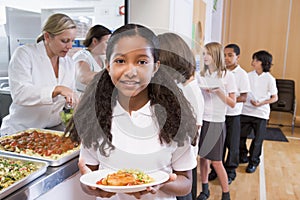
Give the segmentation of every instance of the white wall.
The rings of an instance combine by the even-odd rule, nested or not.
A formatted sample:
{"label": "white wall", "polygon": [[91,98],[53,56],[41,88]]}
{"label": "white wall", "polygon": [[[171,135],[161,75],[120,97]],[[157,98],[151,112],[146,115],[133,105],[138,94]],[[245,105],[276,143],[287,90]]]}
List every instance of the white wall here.
{"label": "white wall", "polygon": [[173,7],[171,7],[170,24],[170,29],[175,32],[179,33],[183,36],[192,39],[193,10],[193,0],[173,0],[172,3]]}
{"label": "white wall", "polygon": [[206,14],[205,27],[204,44],[214,41],[215,42],[220,42],[221,44],[222,34],[222,29],[223,1],[225,0],[218,0],[217,3],[216,10],[213,9],[214,3],[213,5],[214,1],[212,0],[203,0],[206,4]]}
{"label": "white wall", "polygon": [[153,29],[162,30],[169,30],[170,16],[170,0],[137,0],[130,0],[129,3],[129,20],[128,18],[129,23],[137,23],[148,27]]}
{"label": "white wall", "polygon": [[219,0],[217,1],[216,10],[213,10],[212,15],[212,23],[211,40],[214,41],[221,42],[222,38],[222,28],[223,10],[223,0]]}
{"label": "white wall", "polygon": [[130,0],[129,11],[129,23],[138,23],[146,26],[154,30],[157,34],[165,32],[175,32],[182,36],[191,40],[192,36],[192,29],[193,7],[193,0]]}
{"label": "white wall", "polygon": [[[119,26],[124,24],[124,17],[118,14],[118,7],[124,4],[124,0],[50,0],[52,1],[44,0],[0,0],[0,24],[5,24],[6,22],[5,10],[5,6],[30,11],[42,13],[41,12],[42,9],[50,9],[59,11],[68,12],[70,16],[75,15],[81,14],[89,16],[93,16],[94,18],[93,25],[98,23],[106,26],[110,28]],[[94,12],[87,12],[83,13],[78,11],[78,8],[89,8],[94,10]],[[74,8],[73,11],[69,8]]]}

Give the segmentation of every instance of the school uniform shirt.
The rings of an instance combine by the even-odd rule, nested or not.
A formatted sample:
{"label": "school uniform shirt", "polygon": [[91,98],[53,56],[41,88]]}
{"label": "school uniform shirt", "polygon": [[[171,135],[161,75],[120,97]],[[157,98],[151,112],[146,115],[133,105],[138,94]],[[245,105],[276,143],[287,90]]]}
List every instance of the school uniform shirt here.
{"label": "school uniform shirt", "polygon": [[[234,74],[236,86],[237,86],[237,91],[236,95],[237,97],[240,96],[241,93],[248,93],[250,90],[250,85],[248,77],[247,72],[238,65],[238,66],[234,69],[230,71]],[[229,106],[227,106],[227,111],[226,115],[229,116],[237,116],[241,114],[243,106],[243,102],[237,102],[234,108],[232,108]]]}
{"label": "school uniform shirt", "polygon": [[[112,135],[112,143],[115,147],[115,149],[111,151],[109,156],[106,157],[100,154],[98,149],[90,148],[85,148],[82,144],[81,146],[80,155],[84,160],[86,164],[93,165],[99,165],[103,168],[107,168],[115,170],[122,169],[138,169],[148,173],[154,172],[161,170],[170,174],[173,170],[180,171],[192,170],[197,164],[189,141],[186,142],[184,146],[178,148],[177,143],[173,142],[169,144],[161,144],[159,140],[159,131],[156,119],[153,114],[153,110],[149,101],[145,106],[138,110],[131,113],[131,115],[121,107],[118,101],[113,110],[111,131]],[[144,200],[175,200],[176,197],[165,193],[160,190],[155,194],[151,194],[143,195],[141,199]],[[110,200],[134,200],[134,197],[126,194],[118,193],[110,198]],[[102,199],[98,197],[97,199]]]}
{"label": "school uniform shirt", "polygon": [[75,90],[75,69],[73,61],[69,56],[61,57],[59,59],[59,67],[58,78],[56,78],[51,62],[47,54],[43,41],[36,44],[24,45],[17,48],[12,57],[8,68],[9,82],[11,94],[13,100],[9,110],[9,115],[4,118],[0,131],[1,135],[5,135],[12,134],[25,129],[32,128],[44,128],[58,125],[62,122],[58,114],[62,110],[65,103],[65,98],[60,95],[52,99],[52,92],[57,85],[62,85]]}
{"label": "school uniform shirt", "polygon": [[[102,68],[96,61],[93,57],[91,53],[86,49],[83,49],[78,51],[73,55],[72,59],[73,59],[75,63],[82,61],[83,61],[89,64],[91,72],[98,72],[102,70]],[[76,78],[76,89],[79,91],[83,92],[85,90],[86,86],[86,85],[82,83]]]}
{"label": "school uniform shirt", "polygon": [[192,107],[196,118],[197,124],[198,125],[202,126],[203,121],[204,105],[204,101],[203,96],[201,90],[200,90],[196,79],[194,80],[193,80],[185,86],[181,84],[178,84],[178,86],[182,91],[184,95],[191,105]]}
{"label": "school uniform shirt", "polygon": [[[203,96],[201,90],[200,90],[196,79],[194,79],[186,85],[185,86],[180,83],[178,86],[182,91],[187,100],[189,101],[193,109],[194,115],[195,113],[196,121],[197,125],[202,126],[203,122],[204,105],[204,101]],[[197,158],[198,154],[198,143],[197,141],[196,146],[193,147],[195,152],[195,155]],[[201,129],[201,127],[198,131],[199,136],[200,135]]]}
{"label": "school uniform shirt", "polygon": [[227,71],[222,73],[222,77],[219,78],[216,71],[211,74],[207,71],[204,77],[202,76],[198,76],[198,83],[202,91],[203,96],[205,105],[204,110],[203,120],[205,121],[212,122],[225,122],[225,116],[227,109],[227,104],[214,93],[210,93],[206,92],[206,88],[216,87],[220,88],[227,96],[230,93],[236,93],[237,89],[234,76],[232,72],[227,70]]}
{"label": "school uniform shirt", "polygon": [[244,115],[251,116],[264,119],[269,119],[270,111],[270,106],[271,105],[267,104],[257,107],[253,106],[250,101],[251,100],[255,100],[261,102],[270,99],[271,94],[272,95],[276,95],[278,92],[276,85],[276,79],[268,72],[263,72],[262,74],[258,75],[254,69],[253,71],[252,71],[248,73],[248,77],[250,82],[251,92],[247,94],[247,99],[243,106],[242,113]]}

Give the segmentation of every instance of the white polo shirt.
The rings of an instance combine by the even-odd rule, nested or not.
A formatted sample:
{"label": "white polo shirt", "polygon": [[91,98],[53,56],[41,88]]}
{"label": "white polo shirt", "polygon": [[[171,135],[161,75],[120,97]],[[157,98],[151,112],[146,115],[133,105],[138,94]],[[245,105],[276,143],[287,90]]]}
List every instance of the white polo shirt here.
{"label": "white polo shirt", "polygon": [[[115,150],[111,151],[110,155],[107,157],[101,155],[98,150],[84,148],[83,144],[80,153],[80,158],[81,156],[88,165],[96,165],[100,164],[104,168],[110,168],[115,170],[127,168],[128,169],[139,169],[147,173],[162,170],[170,174],[173,170],[180,171],[192,170],[197,165],[190,142],[188,142],[182,147],[178,147],[176,142],[172,142],[169,144],[161,144],[159,140],[159,131],[156,119],[153,114],[153,110],[149,102],[138,111],[133,111],[130,116],[121,106],[118,102],[113,111],[112,126],[111,130],[112,136],[112,143],[115,147]],[[155,195],[150,194],[144,195],[141,199],[158,200],[162,199],[175,200],[176,196],[169,195],[159,190]],[[131,200],[135,199],[134,197],[124,194],[118,194],[109,199],[118,200]]]}
{"label": "white polo shirt", "polygon": [[[186,98],[190,103],[196,116],[196,124],[202,126],[203,122],[204,104],[204,99],[201,91],[199,87],[196,79],[193,80],[186,85],[184,87],[182,84],[178,84],[179,88],[181,88],[183,93]],[[198,154],[198,141],[194,147],[193,147],[196,158],[197,158]],[[198,131],[199,136],[200,136],[201,131],[201,127]],[[200,137],[198,137],[199,140]]]}
{"label": "white polo shirt", "polygon": [[196,116],[197,125],[198,125],[202,126],[203,122],[204,105],[204,101],[203,96],[201,90],[200,90],[196,79],[184,86],[182,84],[178,84],[178,86],[182,91],[187,100],[189,101],[191,105]]}
{"label": "white polo shirt", "polygon": [[[207,92],[205,89],[201,88],[204,99],[204,101],[205,105],[204,110],[203,120],[211,122],[225,122],[225,116],[227,108],[227,104],[221,99],[219,98],[217,94]],[[200,76],[198,78],[198,83],[200,87],[204,85],[216,85],[227,95],[230,93],[236,93],[237,89],[236,88],[235,80],[234,76],[232,72],[227,70],[225,74],[225,71],[220,79],[217,75],[217,72],[210,74],[207,71],[204,77]]]}
{"label": "white polo shirt", "polygon": [[[237,88],[237,92],[236,94],[237,98],[242,93],[248,93],[250,90],[250,85],[247,73],[244,69],[241,68],[240,65],[237,65],[237,67],[231,71],[234,75]],[[241,114],[243,106],[243,102],[237,102],[234,108],[232,108],[229,106],[227,106],[227,111],[226,115],[231,116],[236,116]]]}
{"label": "white polo shirt", "polygon": [[263,101],[269,99],[271,95],[276,95],[278,92],[276,85],[276,81],[274,77],[268,72],[263,72],[262,74],[258,75],[255,70],[248,73],[248,77],[251,84],[250,87],[251,87],[251,91],[247,96],[247,100],[244,104],[242,111],[242,114],[245,115],[251,116],[264,119],[269,119],[270,112],[270,108],[269,104],[267,104],[257,107],[253,106],[250,102],[250,100]]}

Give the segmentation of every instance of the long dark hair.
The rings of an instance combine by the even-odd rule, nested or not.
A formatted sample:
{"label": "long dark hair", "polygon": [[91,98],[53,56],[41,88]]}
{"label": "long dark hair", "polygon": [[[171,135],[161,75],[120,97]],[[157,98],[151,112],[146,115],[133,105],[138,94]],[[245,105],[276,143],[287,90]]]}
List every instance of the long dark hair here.
{"label": "long dark hair", "polygon": [[[76,110],[74,115],[65,132],[74,140],[81,141],[83,145],[89,148],[91,147],[98,148],[101,154],[107,156],[109,151],[114,149],[112,142],[111,126],[112,122],[112,113],[117,101],[117,96],[115,87],[111,80],[107,70],[101,70],[95,77],[86,89],[84,94]],[[148,86],[148,96],[160,129],[159,137],[161,143],[170,143],[173,139],[180,147],[187,141],[192,141],[197,133],[196,120],[192,111],[191,106],[177,86],[172,78],[169,74],[169,69],[165,67],[160,67],[152,79]],[[143,26],[135,24],[128,24],[121,27],[114,32],[109,39],[106,54],[108,63],[113,52],[114,46],[121,38],[137,36],[143,37],[151,48],[152,54],[156,63],[159,59],[158,38],[151,30]]]}

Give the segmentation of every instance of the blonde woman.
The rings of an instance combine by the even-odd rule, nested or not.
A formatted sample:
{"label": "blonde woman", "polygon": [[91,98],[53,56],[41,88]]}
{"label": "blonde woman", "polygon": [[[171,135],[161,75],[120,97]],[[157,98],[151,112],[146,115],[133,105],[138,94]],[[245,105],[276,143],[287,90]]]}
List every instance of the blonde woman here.
{"label": "blonde woman", "polygon": [[59,113],[63,108],[65,103],[72,104],[76,103],[76,99],[73,92],[75,88],[75,68],[72,58],[67,56],[68,51],[72,48],[73,41],[76,36],[76,25],[72,19],[67,15],[58,13],[53,15],[48,18],[43,28],[42,33],[37,39],[37,43],[18,47],[15,51],[10,61],[8,71],[10,88],[13,101],[10,107],[10,114],[4,118],[1,128],[1,135],[7,135],[29,128],[43,128],[56,126],[61,123]]}
{"label": "blonde woman", "polygon": [[200,167],[202,186],[202,191],[196,200],[205,200],[209,198],[210,194],[208,183],[209,164],[212,164],[219,178],[222,189],[222,200],[229,200],[230,198],[227,174],[222,162],[223,154],[223,148],[226,136],[225,125],[226,106],[234,107],[236,103],[236,95],[235,97],[236,88],[234,76],[231,72],[226,70],[224,58],[224,53],[222,45],[215,42],[205,44],[204,55],[204,67],[200,74],[198,81],[203,94],[205,105],[203,119],[203,125],[201,131],[199,145]]}

